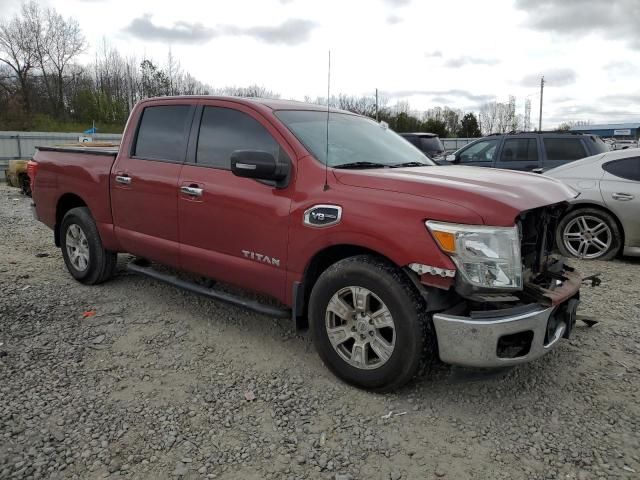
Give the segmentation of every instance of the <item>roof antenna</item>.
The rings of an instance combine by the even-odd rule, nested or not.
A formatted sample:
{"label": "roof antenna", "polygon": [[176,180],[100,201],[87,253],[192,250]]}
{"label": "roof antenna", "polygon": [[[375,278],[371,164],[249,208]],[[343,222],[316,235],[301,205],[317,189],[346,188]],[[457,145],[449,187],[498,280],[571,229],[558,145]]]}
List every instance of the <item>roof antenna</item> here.
{"label": "roof antenna", "polygon": [[325,181],[323,191],[327,191],[329,189],[328,180],[329,149],[329,128],[330,106],[330,90],[331,56],[331,52],[329,49],[328,54],[328,64],[327,87],[327,106],[326,129],[326,144],[325,167]]}

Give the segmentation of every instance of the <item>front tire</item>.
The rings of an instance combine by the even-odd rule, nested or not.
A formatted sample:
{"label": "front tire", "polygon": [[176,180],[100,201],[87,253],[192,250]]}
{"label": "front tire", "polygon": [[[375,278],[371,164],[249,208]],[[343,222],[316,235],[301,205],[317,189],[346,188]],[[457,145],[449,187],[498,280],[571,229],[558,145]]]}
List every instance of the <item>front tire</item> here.
{"label": "front tire", "polygon": [[622,236],[617,223],[611,215],[601,210],[592,208],[578,208],[565,215],[560,222],[556,234],[556,242],[560,251],[564,256],[592,260],[611,260],[617,255],[622,246]]}
{"label": "front tire", "polygon": [[346,382],[361,388],[379,391],[387,391],[400,387],[415,376],[423,362],[436,359],[435,336],[423,300],[403,272],[387,262],[371,256],[363,255],[348,258],[335,263],[320,275],[312,291],[309,306],[310,327],[314,343],[322,360],[331,371]]}
{"label": "front tire", "polygon": [[64,217],[60,229],[60,240],[62,253],[67,269],[75,279],[84,284],[91,285],[102,283],[108,279],[114,274],[117,261],[117,254],[104,249],[96,224],[87,207],[79,207],[69,210]]}

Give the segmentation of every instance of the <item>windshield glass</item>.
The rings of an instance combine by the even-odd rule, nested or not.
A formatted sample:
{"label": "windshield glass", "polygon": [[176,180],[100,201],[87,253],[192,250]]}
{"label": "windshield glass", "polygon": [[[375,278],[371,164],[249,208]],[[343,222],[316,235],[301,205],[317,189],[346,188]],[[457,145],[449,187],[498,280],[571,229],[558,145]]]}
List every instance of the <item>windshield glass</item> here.
{"label": "windshield glass", "polygon": [[[329,116],[329,133],[328,166],[335,167],[362,162],[384,166],[395,166],[408,163],[424,165],[434,165],[434,163],[419,150],[404,139],[386,127],[372,120],[358,116],[331,112]],[[274,113],[320,162],[327,163],[327,113],[319,111],[305,111],[283,110]]]}

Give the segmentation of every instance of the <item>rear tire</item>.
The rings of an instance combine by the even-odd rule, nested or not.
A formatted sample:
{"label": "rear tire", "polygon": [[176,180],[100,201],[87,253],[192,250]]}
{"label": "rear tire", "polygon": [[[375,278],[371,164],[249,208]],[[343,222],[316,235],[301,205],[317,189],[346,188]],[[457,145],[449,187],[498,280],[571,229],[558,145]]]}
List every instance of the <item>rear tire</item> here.
{"label": "rear tire", "polygon": [[591,260],[600,260],[605,261],[613,259],[619,252],[623,243],[622,234],[615,219],[607,212],[592,208],[578,208],[567,213],[559,223],[556,233],[556,242],[560,251],[564,256]]}
{"label": "rear tire", "polygon": [[63,258],[68,270],[75,279],[84,284],[91,285],[102,283],[111,277],[115,272],[117,261],[117,253],[109,251],[104,249],[96,224],[87,207],[79,207],[69,210],[64,217],[60,229],[60,241]]}
{"label": "rear tire", "polygon": [[334,374],[346,382],[361,388],[378,391],[388,391],[398,388],[413,378],[424,364],[437,359],[435,335],[424,301],[402,271],[384,260],[366,255],[360,255],[342,260],[332,265],[321,274],[313,288],[309,304],[309,315],[311,334],[318,353],[325,364]]}

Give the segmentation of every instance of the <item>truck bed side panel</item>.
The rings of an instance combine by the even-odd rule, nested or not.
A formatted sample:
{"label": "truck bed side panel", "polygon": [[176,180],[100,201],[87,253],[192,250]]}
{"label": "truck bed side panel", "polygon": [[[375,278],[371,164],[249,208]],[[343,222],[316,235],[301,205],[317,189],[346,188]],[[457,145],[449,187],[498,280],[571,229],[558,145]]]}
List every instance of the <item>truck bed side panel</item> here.
{"label": "truck bed side panel", "polygon": [[116,154],[104,152],[83,152],[60,149],[42,149],[37,151],[34,158],[38,165],[34,198],[39,219],[53,229],[56,223],[56,212],[58,204],[65,194],[71,194],[80,198],[88,207],[97,224],[105,249],[118,250],[119,245],[114,235],[113,222],[110,205],[109,176]]}

